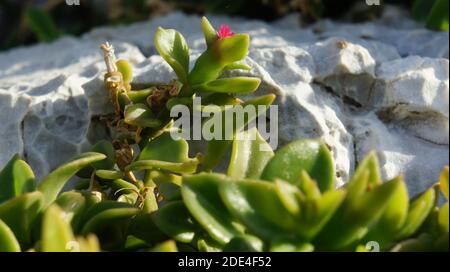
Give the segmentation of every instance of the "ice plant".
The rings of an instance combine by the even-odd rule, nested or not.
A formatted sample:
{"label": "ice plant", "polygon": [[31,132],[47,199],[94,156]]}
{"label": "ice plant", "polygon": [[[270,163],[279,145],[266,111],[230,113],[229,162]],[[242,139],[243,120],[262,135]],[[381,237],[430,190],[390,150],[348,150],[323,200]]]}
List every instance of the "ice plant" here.
{"label": "ice plant", "polygon": [[[230,30],[222,29],[217,32],[204,17],[202,24],[208,48],[198,59],[193,69],[189,70],[189,50],[181,34],[173,30],[158,29],[155,39],[157,49],[174,70],[179,78],[166,84],[150,84],[147,89],[137,89],[133,86],[131,65],[125,60],[116,61],[113,46],[107,43],[101,46],[106,62],[105,86],[115,111],[112,115],[102,117],[108,124],[112,138],[103,140],[94,145],[90,152],[84,153],[54,170],[37,184],[31,166],[15,155],[0,172],[0,251],[175,251],[179,248],[200,251],[367,251],[375,242],[382,251],[449,251],[449,177],[448,166],[442,172],[439,183],[411,200],[402,176],[382,182],[376,154],[372,153],[360,163],[353,176],[343,188],[335,188],[335,171],[332,156],[326,144],[316,138],[296,141],[274,152],[256,129],[236,133],[249,133],[252,137],[236,137],[229,141],[209,141],[207,156],[189,157],[189,143],[183,139],[173,139],[170,134],[174,119],[167,114],[170,108],[181,104],[189,105],[195,95],[202,93],[209,104],[221,106],[241,104],[270,105],[275,96],[268,95],[244,101],[234,95],[256,91],[259,79],[245,77],[221,78],[223,71],[231,69],[251,69],[242,61],[248,52],[248,35],[240,34],[230,35]],[[214,166],[222,160],[228,147],[232,149],[226,173],[213,173]],[[76,176],[75,189],[65,192],[61,191],[67,182]],[[443,206],[438,205],[439,189],[447,200]]]}

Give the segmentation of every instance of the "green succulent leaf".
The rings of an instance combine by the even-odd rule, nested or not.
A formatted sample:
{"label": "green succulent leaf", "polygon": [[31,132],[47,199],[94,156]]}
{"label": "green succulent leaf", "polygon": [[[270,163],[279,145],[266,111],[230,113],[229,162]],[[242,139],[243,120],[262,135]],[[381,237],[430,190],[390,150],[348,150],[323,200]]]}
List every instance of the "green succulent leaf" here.
{"label": "green succulent leaf", "polygon": [[171,240],[164,242],[157,245],[150,250],[150,252],[178,252],[178,249],[175,241]]}
{"label": "green succulent leaf", "polygon": [[293,243],[293,241],[288,240],[284,238],[280,239],[275,239],[271,242],[269,251],[272,252],[313,252],[314,250],[314,245],[307,243],[302,242],[298,243]]}
{"label": "green succulent leaf", "polygon": [[196,172],[197,167],[199,163],[198,159],[194,158],[182,163],[177,163],[161,161],[151,160],[142,160],[134,162],[129,165],[124,169],[127,171],[152,170],[156,169],[161,170],[165,170],[170,171],[175,173],[186,174],[192,174]]}
{"label": "green succulent leaf", "polygon": [[209,49],[218,39],[218,36],[216,31],[209,21],[206,17],[202,17],[202,28],[204,35],[206,43]]}
{"label": "green succulent leaf", "polygon": [[237,218],[253,232],[265,240],[270,240],[274,237],[278,236],[283,233],[287,235],[292,232],[295,227],[295,221],[293,217],[285,208],[283,203],[279,198],[274,184],[265,182],[246,180],[237,182],[226,182],[222,183],[219,189],[220,194],[226,206],[233,216]]}
{"label": "green succulent leaf", "polygon": [[161,231],[153,221],[151,213],[141,213],[132,218],[129,227],[129,235],[133,235],[139,239],[141,239],[150,244],[155,244],[160,243],[169,239],[169,237]]}
{"label": "green succulent leaf", "polygon": [[249,43],[249,36],[245,34],[239,34],[223,39],[218,40],[206,51],[198,58],[192,70],[189,75],[189,82],[193,85],[197,85],[216,80],[227,66],[242,60],[245,58],[248,53]]}
{"label": "green succulent leaf", "polygon": [[[105,209],[97,213],[88,220],[84,225],[81,232],[82,234],[86,235],[90,233],[97,233],[110,226],[116,226],[116,224],[121,224],[126,222],[135,215],[139,213],[139,209],[132,207],[126,207],[120,208],[118,207],[116,208]],[[127,203],[117,202],[118,203],[126,204]]]}
{"label": "green succulent leaf", "polygon": [[300,199],[303,197],[302,194],[298,188],[290,183],[279,179],[275,179],[275,185],[276,193],[286,209],[294,216],[299,217],[301,210],[301,206]]}
{"label": "green succulent leaf", "polygon": [[432,9],[428,17],[427,22],[426,24],[428,28],[439,31],[448,31],[449,27],[449,0],[437,0]]}
{"label": "green succulent leaf", "polygon": [[41,252],[65,252],[70,251],[71,247],[76,241],[75,239],[69,223],[64,219],[64,212],[56,205],[50,205],[46,210],[43,216],[43,220],[41,244]]}
{"label": "green succulent leaf", "polygon": [[410,237],[416,233],[425,221],[431,212],[435,204],[436,199],[437,195],[435,188],[431,188],[427,190],[427,191],[420,195],[410,203],[408,214],[405,224],[402,229],[398,234],[396,238],[399,240],[404,239]]}
{"label": "green succulent leaf", "polygon": [[156,30],[155,39],[155,47],[159,53],[164,59],[173,69],[177,75],[180,81],[184,84],[188,82],[187,77],[189,70],[189,48],[184,38],[178,31],[171,29],[164,29],[160,27]]}
{"label": "green succulent leaf", "polygon": [[209,237],[210,236],[204,235],[200,235],[200,237],[197,237],[197,247],[199,252],[219,252],[223,251],[223,246],[222,246],[214,240]]}
{"label": "green succulent leaf", "polygon": [[103,154],[94,152],[89,152],[80,155],[76,157],[71,161],[61,166],[52,172],[43,179],[39,185],[37,189],[44,195],[45,203],[49,204],[54,201],[59,193],[63,188],[67,181],[73,176],[81,169],[95,162],[103,160],[107,157]]}
{"label": "green succulent leaf", "polygon": [[212,238],[222,245],[226,244],[235,236],[240,234],[241,232],[233,223],[234,219],[228,211],[220,198],[219,192],[219,188],[222,183],[229,182],[225,176],[214,174],[201,174],[199,175],[183,177],[183,184],[181,190],[184,202],[186,206],[192,215],[197,221],[208,233]]}
{"label": "green succulent leaf", "polygon": [[0,172],[0,203],[12,198],[34,190],[35,186],[34,184],[35,180],[34,174],[32,170],[28,164],[24,161],[19,159],[19,155],[15,155],[6,165]]}
{"label": "green succulent leaf", "polygon": [[444,204],[439,211],[438,219],[438,223],[441,231],[448,234],[449,232],[449,202],[448,202]]}
{"label": "green succulent leaf", "polygon": [[239,235],[241,236],[234,237],[223,249],[224,252],[262,252],[264,247],[264,243],[258,238],[254,236],[248,235]]}
{"label": "green succulent leaf", "polygon": [[214,45],[214,51],[217,55],[216,56],[220,61],[226,65],[239,61],[243,59],[247,56],[250,43],[250,38],[248,34],[236,34],[230,37],[218,40]]}
{"label": "green succulent leaf", "polygon": [[183,199],[182,198],[181,193],[181,189],[182,177],[177,175],[165,173],[163,172],[157,171],[155,176],[152,177],[152,179],[157,186],[158,188],[159,193],[163,196],[165,200],[170,201],[174,201]]}
{"label": "green succulent leaf", "polygon": [[[289,144],[276,152],[275,156],[270,160],[265,168],[261,177],[262,179],[272,181],[278,178],[291,182],[292,184],[299,185],[301,172],[304,170],[315,180],[316,180],[321,191],[324,192],[334,188],[335,184],[335,174],[332,156],[326,145],[318,140],[301,140]],[[283,168],[283,172],[279,170]]]}
{"label": "green succulent leaf", "polygon": [[235,137],[232,147],[232,152],[230,162],[228,169],[228,175],[233,178],[254,178],[256,179],[260,177],[267,163],[275,155],[271,147],[261,136],[256,128],[252,128],[246,132],[238,132]]}
{"label": "green succulent leaf", "polygon": [[415,0],[412,7],[411,14],[414,19],[418,21],[422,21],[422,22],[426,21],[433,7],[436,2],[436,0]]}
{"label": "green succulent leaf", "polygon": [[111,141],[101,140],[92,147],[91,152],[102,153],[107,157],[103,160],[97,161],[86,167],[77,172],[77,176],[84,178],[90,179],[94,170],[97,169],[112,169],[115,164],[115,151]]}
{"label": "green succulent leaf", "polygon": [[125,119],[125,123],[135,126],[140,127],[147,128],[145,127],[153,128],[161,126],[161,121],[157,119],[149,108],[144,104],[130,104],[125,107],[124,113]]}
{"label": "green succulent leaf", "polygon": [[395,238],[397,234],[404,226],[408,216],[409,204],[409,198],[407,186],[402,177],[398,177],[395,179],[399,180],[400,184],[399,188],[395,191],[394,191],[391,199],[382,215],[379,220],[371,229],[366,239],[369,241],[376,241],[382,246],[390,244]]}
{"label": "green succulent leaf", "polygon": [[428,234],[423,234],[419,236],[420,237],[407,239],[401,242],[394,246],[391,250],[391,252],[422,252],[431,251],[433,248],[433,241],[432,237]]}
{"label": "green succulent leaf", "polygon": [[138,157],[137,161],[144,160],[164,161],[168,162],[179,163],[187,162],[191,160],[188,155],[189,151],[189,146],[186,140],[182,139],[174,139],[170,133],[163,133],[163,134],[147,142],[145,146]]}
{"label": "green succulent leaf", "polygon": [[95,171],[95,173],[97,177],[108,180],[114,180],[123,178],[124,175],[123,172],[115,170],[104,170],[100,169]]}
{"label": "green succulent leaf", "polygon": [[179,242],[185,243],[189,243],[193,240],[195,233],[197,229],[193,222],[187,209],[182,201],[178,201],[176,202],[171,202],[161,207],[155,212],[151,214],[154,224],[163,232],[170,237]]}
{"label": "green succulent leaf", "polygon": [[377,221],[381,216],[395,193],[402,185],[400,180],[392,180],[374,188],[362,195],[356,200],[349,198],[349,192],[344,202],[316,239],[319,246],[327,249],[334,250],[344,249],[363,238],[367,233],[371,224]]}
{"label": "green succulent leaf", "polygon": [[441,174],[440,178],[440,182],[439,182],[441,190],[447,200],[449,200],[449,166],[445,167]]}
{"label": "green succulent leaf", "polygon": [[328,191],[324,193],[321,197],[314,199],[310,199],[306,198],[301,201],[301,212],[300,216],[298,220],[298,226],[296,230],[297,234],[301,238],[305,241],[312,241],[322,230],[331,219],[336,212],[342,204],[346,194],[345,190],[337,190],[335,191]]}
{"label": "green succulent leaf", "polygon": [[[231,108],[224,112],[222,112],[222,120],[224,120],[222,130],[222,139],[226,140],[219,140],[213,139],[210,141],[208,141],[208,150],[204,159],[203,164],[203,171],[210,171],[219,164],[220,161],[232,143],[235,133],[243,130],[248,124],[254,120],[268,109],[275,99],[275,97],[273,94],[269,94],[252,99],[244,103],[241,107],[245,110],[246,106],[250,105],[256,109],[255,111],[245,115],[244,122],[237,124],[236,117],[236,109]],[[226,127],[231,128],[235,128],[230,131],[227,131]],[[232,115],[234,118],[225,118],[228,114],[228,116]]]}
{"label": "green succulent leaf", "polygon": [[224,70],[232,70],[237,69],[242,70],[249,71],[253,68],[243,60],[232,63],[226,66],[225,66]]}
{"label": "green succulent leaf", "polygon": [[69,191],[70,192],[65,192],[60,195],[55,201],[58,206],[65,214],[64,221],[71,224],[73,230],[76,231],[79,229],[80,222],[82,218],[84,212],[88,206],[95,203],[90,199],[88,200],[85,194],[81,192]]}
{"label": "green succulent leaf", "polygon": [[11,229],[1,220],[0,221],[0,253],[3,252],[20,252],[21,250],[20,245]]}
{"label": "green succulent leaf", "polygon": [[119,195],[128,193],[132,192],[136,192],[140,190],[133,184],[125,180],[121,179],[114,179],[116,180],[112,180],[108,181],[107,186],[111,188],[113,191],[115,195]]}
{"label": "green succulent leaf", "polygon": [[194,90],[205,92],[230,93],[237,94],[243,94],[250,93],[256,91],[262,81],[258,78],[244,77],[233,77],[231,78],[225,78],[219,79],[201,84],[202,85],[197,85],[193,86]]}
{"label": "green succulent leaf", "polygon": [[0,205],[0,218],[4,223],[8,225],[13,232],[18,241],[22,244],[29,244],[31,240],[32,225],[37,218],[44,205],[44,201],[42,193],[38,192],[34,192],[30,193],[27,193],[17,197],[11,199],[1,204]]}
{"label": "green succulent leaf", "polygon": [[378,158],[375,152],[370,152],[359,164],[354,174],[350,183],[354,180],[360,179],[362,174],[363,175],[366,170],[369,175],[368,178],[368,186],[376,186],[381,184],[382,183],[381,174],[379,169],[379,165]]}
{"label": "green succulent leaf", "polygon": [[133,72],[131,64],[126,60],[118,60],[116,63],[116,65],[120,73],[122,74],[123,80],[125,83],[129,83],[132,81],[133,77]]}

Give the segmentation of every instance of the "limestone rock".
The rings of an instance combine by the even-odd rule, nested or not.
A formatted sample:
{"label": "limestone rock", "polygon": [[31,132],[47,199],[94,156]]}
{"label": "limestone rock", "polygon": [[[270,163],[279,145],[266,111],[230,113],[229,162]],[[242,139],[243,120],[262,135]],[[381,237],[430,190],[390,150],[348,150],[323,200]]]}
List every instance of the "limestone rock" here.
{"label": "limestone rock", "polygon": [[[384,16],[378,20],[360,24],[349,24],[325,20],[307,28],[295,27],[296,15],[289,16],[281,21],[270,24],[259,21],[219,16],[208,16],[212,24],[228,23],[235,32],[245,32],[251,35],[251,50],[247,61],[254,67],[251,71],[235,71],[230,74],[258,76],[262,79],[261,87],[255,95],[273,93],[277,95],[276,103],[279,107],[279,147],[297,138],[320,138],[331,148],[336,164],[336,176],[340,184],[347,181],[365,154],[374,148],[380,157],[383,176],[389,178],[401,173],[405,174],[410,191],[414,194],[435,182],[443,166],[448,164],[449,129],[448,77],[448,33],[437,33],[425,29],[395,9],[387,8]],[[152,21],[136,23],[128,26],[97,28],[80,38],[65,37],[53,43],[15,49],[0,54],[0,168],[16,152],[21,153],[30,163],[40,177],[105,136],[105,127],[99,120],[100,115],[110,112],[111,108],[103,84],[104,64],[98,48],[99,44],[107,40],[115,45],[118,56],[132,61],[136,83],[165,82],[175,77],[169,66],[158,56],[153,44],[153,34],[157,27],[176,28],[185,36],[193,54],[191,65],[205,46],[198,16],[190,16],[176,12]]]}

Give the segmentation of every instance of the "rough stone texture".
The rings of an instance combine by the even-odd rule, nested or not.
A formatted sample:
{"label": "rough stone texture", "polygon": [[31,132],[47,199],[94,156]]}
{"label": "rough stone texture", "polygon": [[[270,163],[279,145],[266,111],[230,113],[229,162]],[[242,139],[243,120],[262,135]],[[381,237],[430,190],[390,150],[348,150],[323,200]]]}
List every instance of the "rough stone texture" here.
{"label": "rough stone texture", "polygon": [[[416,193],[433,183],[448,160],[449,131],[448,126],[449,110],[448,33],[430,32],[409,19],[401,11],[389,7],[381,19],[363,24],[351,24],[323,21],[307,28],[298,27],[296,14],[272,24],[236,18],[208,16],[214,24],[229,23],[235,32],[246,32],[252,35],[251,50],[248,59],[254,69],[249,72],[238,71],[232,73],[259,76],[264,81],[256,94],[276,93],[280,112],[280,145],[301,138],[322,138],[330,146],[336,161],[336,175],[341,183],[347,180],[360,160],[371,150],[376,150],[380,158],[384,178],[391,178],[400,173],[405,174],[411,193]],[[16,49],[0,54],[0,168],[16,152],[22,153],[41,177],[60,163],[87,148],[104,134],[104,128],[97,120],[98,116],[111,110],[103,85],[104,64],[97,45],[107,40],[115,44],[119,58],[130,59],[134,66],[135,82],[164,82],[174,78],[174,74],[156,53],[152,40],[156,26],[176,28],[186,37],[194,57],[205,48],[198,17],[173,13],[152,21],[114,28],[98,28],[78,39],[66,37],[51,44]]]}

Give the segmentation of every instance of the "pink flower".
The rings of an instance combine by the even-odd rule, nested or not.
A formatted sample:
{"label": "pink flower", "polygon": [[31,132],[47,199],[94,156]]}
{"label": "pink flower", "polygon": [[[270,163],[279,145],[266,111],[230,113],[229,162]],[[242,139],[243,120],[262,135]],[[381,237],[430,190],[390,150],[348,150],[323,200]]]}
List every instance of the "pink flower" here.
{"label": "pink flower", "polygon": [[219,38],[220,39],[221,39],[233,36],[234,34],[231,30],[231,29],[228,25],[224,24],[222,25],[221,25],[217,34]]}

